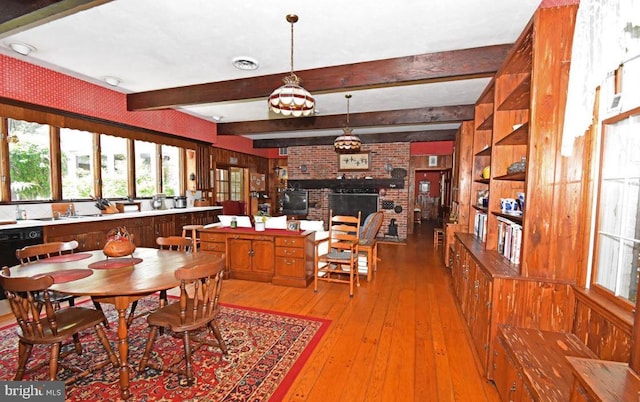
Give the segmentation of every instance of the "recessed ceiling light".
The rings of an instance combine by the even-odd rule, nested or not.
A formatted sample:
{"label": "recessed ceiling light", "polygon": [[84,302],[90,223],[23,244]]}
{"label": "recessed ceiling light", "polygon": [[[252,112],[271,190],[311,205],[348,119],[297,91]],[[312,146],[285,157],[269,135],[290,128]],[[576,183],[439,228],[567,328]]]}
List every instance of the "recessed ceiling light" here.
{"label": "recessed ceiling light", "polygon": [[243,56],[236,57],[231,61],[234,67],[240,70],[255,70],[259,68],[259,63],[256,59],[249,57]]}
{"label": "recessed ceiling light", "polygon": [[117,86],[119,85],[121,81],[118,78],[110,76],[107,76],[103,77],[103,79],[106,83],[112,86]]}
{"label": "recessed ceiling light", "polygon": [[214,115],[213,117],[212,115],[212,119],[217,122],[221,121],[223,117],[223,116]]}
{"label": "recessed ceiling light", "polygon": [[12,50],[19,54],[27,56],[28,55],[32,52],[36,50],[36,48],[30,45],[23,43],[13,42],[15,43],[10,43],[9,46]]}

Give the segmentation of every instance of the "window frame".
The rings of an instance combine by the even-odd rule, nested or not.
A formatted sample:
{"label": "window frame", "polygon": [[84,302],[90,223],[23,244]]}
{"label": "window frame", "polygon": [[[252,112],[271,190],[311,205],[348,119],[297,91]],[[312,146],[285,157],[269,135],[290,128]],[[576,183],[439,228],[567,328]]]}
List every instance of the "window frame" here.
{"label": "window frame", "polygon": [[[93,134],[92,143],[93,152],[92,156],[94,189],[93,194],[98,197],[102,197],[102,181],[101,162],[102,154],[100,136],[105,135],[121,138],[127,140],[127,150],[122,152],[127,154],[127,170],[129,171],[127,191],[128,195],[120,197],[109,197],[113,199],[144,198],[150,197],[135,197],[136,189],[134,178],[135,166],[135,157],[131,157],[135,141],[143,141],[153,143],[160,153],[163,146],[168,146],[178,148],[178,184],[180,196],[186,193],[186,169],[185,156],[188,148],[186,142],[173,140],[169,138],[164,142],[161,135],[148,135],[141,132],[139,137],[132,136],[130,132],[116,133],[105,130],[90,129],[83,124],[60,127],[52,124],[45,119],[33,118],[27,112],[24,116],[17,117],[8,115],[0,116],[0,137],[6,139],[0,143],[0,159],[2,163],[0,167],[0,176],[8,178],[2,181],[0,192],[0,202],[16,204],[34,203],[73,200],[68,198],[63,198],[60,141],[60,134],[61,128],[86,132]],[[7,140],[9,132],[9,119],[16,120],[48,126],[50,141],[50,166],[49,179],[51,183],[51,198],[46,199],[12,200],[10,170],[9,145]],[[161,180],[163,170],[162,161],[158,158],[154,166],[159,179],[155,182],[156,192],[160,193],[164,190]],[[81,200],[90,200],[90,198],[72,198],[76,201]]]}
{"label": "window frame", "polygon": [[[600,239],[599,230],[602,222],[602,218],[600,210],[603,182],[602,162],[605,155],[604,144],[604,140],[607,133],[607,126],[611,126],[624,121],[635,116],[640,116],[640,106],[604,119],[600,123],[600,132],[598,137],[599,150],[597,162],[598,166],[596,178],[595,211],[595,222],[593,228],[591,262],[591,270],[589,280],[590,287],[593,291],[609,300],[627,312],[633,312],[636,306],[640,292],[636,291],[636,301],[632,301],[621,296],[616,295],[616,292],[598,283],[598,268]],[[640,284],[636,283],[639,288]]]}

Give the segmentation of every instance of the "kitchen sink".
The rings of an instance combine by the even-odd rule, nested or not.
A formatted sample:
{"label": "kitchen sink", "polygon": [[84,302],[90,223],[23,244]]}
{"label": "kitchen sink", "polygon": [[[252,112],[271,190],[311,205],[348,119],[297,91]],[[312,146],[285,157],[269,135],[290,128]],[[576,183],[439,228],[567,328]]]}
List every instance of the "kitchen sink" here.
{"label": "kitchen sink", "polygon": [[90,215],[81,215],[69,216],[51,217],[33,218],[33,220],[42,221],[51,221],[66,220],[70,220],[89,217],[100,217],[103,215],[99,214],[94,214]]}

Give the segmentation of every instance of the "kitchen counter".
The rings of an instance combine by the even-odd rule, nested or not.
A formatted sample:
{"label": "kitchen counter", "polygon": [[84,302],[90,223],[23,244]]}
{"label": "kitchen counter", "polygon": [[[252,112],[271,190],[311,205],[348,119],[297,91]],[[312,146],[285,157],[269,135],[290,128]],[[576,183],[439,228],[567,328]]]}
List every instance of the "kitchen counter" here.
{"label": "kitchen counter", "polygon": [[149,217],[167,215],[172,215],[205,211],[222,210],[222,206],[209,206],[205,207],[176,208],[161,210],[149,210],[137,212],[127,212],[110,214],[94,215],[80,215],[73,217],[63,217],[59,219],[48,218],[20,220],[13,224],[0,225],[0,230],[16,228],[23,228],[41,226],[45,226],[64,225],[68,224],[93,222],[123,219],[124,218],[134,218]]}

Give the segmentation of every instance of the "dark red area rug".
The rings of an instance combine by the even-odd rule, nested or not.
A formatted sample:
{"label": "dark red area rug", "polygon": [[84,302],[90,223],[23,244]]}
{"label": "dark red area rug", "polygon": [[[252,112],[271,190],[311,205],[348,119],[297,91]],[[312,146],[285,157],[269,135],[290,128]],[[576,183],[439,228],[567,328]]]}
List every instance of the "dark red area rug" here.
{"label": "dark red area rug", "polygon": [[[195,385],[188,387],[181,385],[179,376],[171,373],[160,373],[148,367],[143,373],[137,373],[137,366],[142,355],[148,332],[145,316],[135,318],[129,333],[129,361],[131,368],[130,389],[133,396],[128,401],[280,401],[331,323],[329,320],[285,314],[269,311],[222,304],[218,324],[229,351],[227,356],[222,355],[218,348],[201,348],[194,356],[194,366],[197,380]],[[110,364],[101,370],[67,387],[66,400],[73,401],[121,400],[117,372]],[[0,380],[11,380],[15,372],[17,356],[17,340],[14,325],[0,329],[0,347],[4,351],[0,363]],[[80,357],[73,353],[64,360],[82,367],[107,359],[104,350],[91,331],[81,337],[85,352]],[[166,333],[156,341],[152,358],[168,362],[183,353],[182,341]],[[107,332],[117,355],[117,313],[110,305],[102,304],[111,325]],[[136,313],[154,308],[157,304],[157,295],[139,301]],[[36,363],[47,359],[49,348],[34,347],[31,367]],[[47,366],[27,375],[24,380],[47,380]],[[58,378],[62,380],[70,373],[61,371]],[[63,350],[73,346],[65,343]]]}

